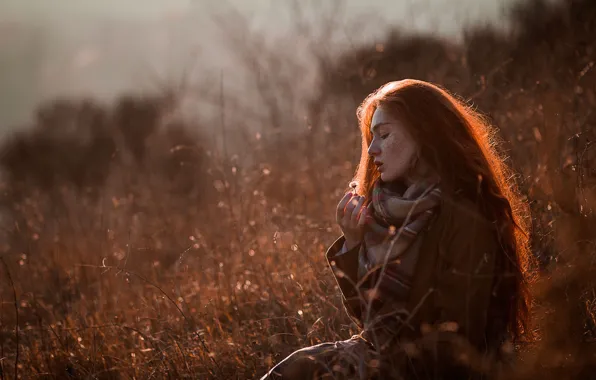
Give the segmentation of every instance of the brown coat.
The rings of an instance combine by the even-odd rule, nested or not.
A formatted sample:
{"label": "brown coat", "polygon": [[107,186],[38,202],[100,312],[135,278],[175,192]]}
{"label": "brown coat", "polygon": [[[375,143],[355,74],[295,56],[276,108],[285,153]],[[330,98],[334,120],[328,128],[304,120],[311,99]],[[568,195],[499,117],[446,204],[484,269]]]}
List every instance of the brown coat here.
{"label": "brown coat", "polygon": [[[390,266],[386,269],[374,298],[370,318],[366,320],[366,305],[357,294],[364,294],[374,286],[378,273],[357,287],[358,245],[342,255],[336,256],[343,246],[344,236],[339,237],[328,249],[326,256],[341,290],[345,307],[358,326],[365,329],[363,335],[367,340],[371,336],[366,327],[375,319],[390,319],[393,331],[397,339],[421,337],[420,326],[426,323],[432,326],[440,325],[450,331],[457,325],[457,336],[466,338],[481,354],[494,349],[497,344],[491,335],[499,321],[490,316],[490,303],[497,283],[496,268],[498,257],[502,255],[495,225],[481,215],[475,203],[466,199],[444,197],[436,217],[424,234],[418,237],[423,239],[406,308],[407,324],[399,321],[396,330],[395,310],[403,307],[403,293],[399,294]],[[498,325],[496,329],[502,334],[504,328]]]}

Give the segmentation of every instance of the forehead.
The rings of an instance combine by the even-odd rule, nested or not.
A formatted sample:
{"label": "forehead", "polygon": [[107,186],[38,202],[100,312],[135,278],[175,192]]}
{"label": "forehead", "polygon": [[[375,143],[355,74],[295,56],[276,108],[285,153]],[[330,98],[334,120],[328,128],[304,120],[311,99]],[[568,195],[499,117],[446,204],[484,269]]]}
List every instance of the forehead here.
{"label": "forehead", "polygon": [[387,111],[382,107],[378,107],[373,114],[373,116],[370,127],[373,132],[375,129],[387,124],[392,125],[398,124],[399,120],[391,113]]}

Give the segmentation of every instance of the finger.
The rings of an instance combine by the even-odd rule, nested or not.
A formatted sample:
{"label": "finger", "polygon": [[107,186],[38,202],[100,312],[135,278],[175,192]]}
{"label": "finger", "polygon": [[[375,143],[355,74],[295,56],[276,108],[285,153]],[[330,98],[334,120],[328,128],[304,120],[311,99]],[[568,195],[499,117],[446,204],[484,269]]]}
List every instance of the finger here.
{"label": "finger", "polygon": [[340,201],[338,204],[336,211],[336,221],[339,221],[338,222],[342,219],[344,215],[344,211],[345,207],[349,200],[353,197],[353,193],[349,192],[344,195],[344,196]]}
{"label": "finger", "polygon": [[350,199],[345,208],[342,220],[344,224],[350,223],[352,216],[353,211],[356,207],[358,204],[359,198],[358,194]]}
{"label": "finger", "polygon": [[364,204],[365,198],[364,196],[360,197],[359,198],[354,209],[353,208],[352,214],[351,216],[354,221],[357,221],[358,219],[358,215],[360,214],[362,207],[363,202]]}
{"label": "finger", "polygon": [[359,203],[361,197],[357,195],[354,195],[349,201],[345,207],[345,213],[343,213],[349,217],[351,217],[352,213]]}
{"label": "finger", "polygon": [[365,225],[367,223],[368,219],[368,208],[365,207],[360,214],[358,222],[358,226],[361,227]]}
{"label": "finger", "polygon": [[362,219],[364,219],[363,222],[364,224],[368,224],[373,222],[374,220],[374,216],[373,218],[374,212],[374,206],[372,202],[370,202],[367,206],[363,212],[365,214],[364,217],[361,216]]}

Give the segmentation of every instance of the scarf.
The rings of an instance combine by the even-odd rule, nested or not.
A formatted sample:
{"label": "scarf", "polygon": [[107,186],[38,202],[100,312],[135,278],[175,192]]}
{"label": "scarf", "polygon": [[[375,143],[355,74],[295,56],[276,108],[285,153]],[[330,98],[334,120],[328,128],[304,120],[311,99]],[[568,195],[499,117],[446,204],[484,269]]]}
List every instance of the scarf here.
{"label": "scarf", "polygon": [[437,183],[429,180],[416,182],[409,186],[397,181],[389,183],[385,183],[379,178],[373,186],[371,202],[367,206],[368,215],[373,216],[366,221],[364,236],[364,240],[359,253],[359,277],[361,278],[374,268],[381,266],[387,262],[398,262],[405,265],[403,275],[410,278],[413,274],[413,267],[417,258],[419,244],[414,244],[418,235],[426,228],[436,212],[440,201],[441,193]]}

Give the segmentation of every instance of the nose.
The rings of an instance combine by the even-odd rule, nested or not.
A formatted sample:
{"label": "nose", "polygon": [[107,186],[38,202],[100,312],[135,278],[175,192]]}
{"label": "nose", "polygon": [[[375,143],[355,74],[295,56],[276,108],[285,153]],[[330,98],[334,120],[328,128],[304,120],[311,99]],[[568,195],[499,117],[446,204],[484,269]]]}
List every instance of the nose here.
{"label": "nose", "polygon": [[375,142],[377,141],[372,141],[368,148],[368,151],[367,151],[370,156],[376,156],[380,154],[381,153],[378,144]]}

